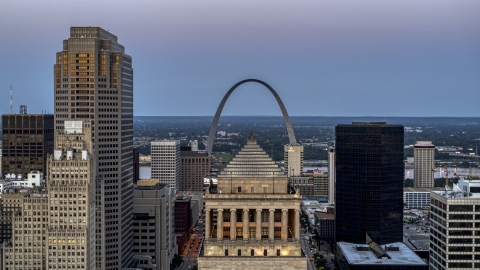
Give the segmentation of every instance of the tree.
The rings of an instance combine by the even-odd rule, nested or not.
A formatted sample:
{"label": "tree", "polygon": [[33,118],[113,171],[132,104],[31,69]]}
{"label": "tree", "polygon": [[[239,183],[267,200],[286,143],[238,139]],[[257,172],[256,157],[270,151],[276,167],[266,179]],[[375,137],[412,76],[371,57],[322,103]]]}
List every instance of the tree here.
{"label": "tree", "polygon": [[183,259],[180,255],[176,254],[175,254],[172,260],[172,262],[170,268],[173,269],[174,269],[178,267],[182,264],[184,260]]}

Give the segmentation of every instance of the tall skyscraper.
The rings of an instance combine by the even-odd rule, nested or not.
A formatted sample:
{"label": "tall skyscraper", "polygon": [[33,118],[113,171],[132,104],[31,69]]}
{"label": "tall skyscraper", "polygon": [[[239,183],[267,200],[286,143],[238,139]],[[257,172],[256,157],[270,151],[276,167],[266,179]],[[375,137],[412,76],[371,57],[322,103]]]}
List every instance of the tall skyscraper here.
{"label": "tall skyscraper", "polygon": [[403,159],[404,143],[404,130],[402,125],[388,125],[384,122],[355,122],[351,124],[336,125],[336,196],[336,241],[363,244],[369,244],[372,240],[379,245],[403,241],[403,191],[404,169]]}
{"label": "tall skyscraper", "polygon": [[167,184],[176,191],[179,191],[181,187],[180,178],[180,168],[181,164],[180,151],[180,141],[174,140],[163,140],[161,141],[155,141],[151,142],[151,177],[154,179],[158,179],[160,183]]}
{"label": "tall skyscraper", "polygon": [[124,46],[118,43],[117,36],[99,27],[70,27],[70,38],[63,41],[63,50],[57,53],[54,68],[55,130],[63,130],[64,122],[68,120],[90,120],[92,128],[92,141],[96,159],[96,177],[97,181],[96,194],[97,207],[96,218],[96,260],[98,269],[119,269],[128,265],[131,260],[132,240],[132,212],[133,190],[132,186],[133,174],[133,81],[132,58],[125,51]]}
{"label": "tall skyscraper", "polygon": [[4,114],[2,117],[2,128],[3,134],[2,138],[3,156],[1,166],[3,175],[10,174],[20,174],[24,177],[33,170],[39,171],[45,174],[46,170],[46,160],[47,154],[53,153],[54,139],[54,117],[50,114]]}
{"label": "tall skyscraper", "polygon": [[252,131],[248,138],[247,143],[223,169],[219,174],[217,188],[208,189],[204,197],[206,214],[204,251],[198,260],[199,269],[267,269],[307,269],[307,259],[301,255],[300,230],[300,209],[301,197],[298,191],[291,194],[288,189],[288,178],[281,169],[256,142]]}
{"label": "tall skyscraper", "polygon": [[95,175],[95,158],[92,154],[92,133],[90,121],[65,121],[65,128],[57,132],[54,153],[48,157],[48,170],[49,178],[47,184],[47,189],[49,198],[48,205],[48,211],[49,215],[47,231],[48,243],[47,263],[49,269],[60,269],[64,268],[77,269],[95,269],[96,250],[95,239],[95,210],[96,206],[95,197],[96,180]]}
{"label": "tall skyscraper", "polygon": [[414,187],[426,187],[424,188],[434,187],[434,176],[432,171],[435,165],[435,147],[431,141],[418,141],[414,146]]}

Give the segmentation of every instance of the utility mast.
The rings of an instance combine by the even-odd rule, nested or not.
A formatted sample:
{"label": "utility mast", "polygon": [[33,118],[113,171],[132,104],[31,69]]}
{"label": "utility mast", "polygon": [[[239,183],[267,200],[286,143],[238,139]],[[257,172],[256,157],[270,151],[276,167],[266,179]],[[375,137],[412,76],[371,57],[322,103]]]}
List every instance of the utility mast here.
{"label": "utility mast", "polygon": [[10,85],[10,114],[13,114],[12,99],[12,94],[13,96],[12,91],[12,85]]}

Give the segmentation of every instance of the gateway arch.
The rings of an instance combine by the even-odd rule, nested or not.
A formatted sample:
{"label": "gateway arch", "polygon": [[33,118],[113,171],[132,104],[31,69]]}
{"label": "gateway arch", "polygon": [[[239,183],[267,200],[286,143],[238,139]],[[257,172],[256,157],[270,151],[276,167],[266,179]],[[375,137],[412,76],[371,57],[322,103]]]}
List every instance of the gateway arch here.
{"label": "gateway arch", "polygon": [[275,98],[281,110],[285,123],[290,143],[290,145],[297,145],[296,140],[292,125],[286,109],[281,99],[274,89],[269,85],[263,81],[256,79],[247,79],[241,81],[237,83],[226,93],[218,107],[211,126],[208,137],[206,149],[209,155],[212,153],[213,145],[214,140],[217,129],[220,116],[224,106],[227,100],[233,91],[239,86],[245,83],[249,82],[253,82],[258,83],[266,87],[272,94]]}

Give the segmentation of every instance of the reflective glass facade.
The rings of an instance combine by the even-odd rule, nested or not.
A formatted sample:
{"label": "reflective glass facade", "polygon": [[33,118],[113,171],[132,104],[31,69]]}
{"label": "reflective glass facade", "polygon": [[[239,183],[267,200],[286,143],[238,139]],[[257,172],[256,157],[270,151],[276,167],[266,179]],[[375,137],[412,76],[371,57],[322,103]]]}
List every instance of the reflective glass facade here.
{"label": "reflective glass facade", "polygon": [[336,210],[336,241],[364,244],[366,243],[366,232],[378,245],[395,242],[402,242],[403,206],[403,190],[404,168],[403,160],[404,142],[404,127],[400,125],[388,125],[384,123],[363,122],[336,126]]}

